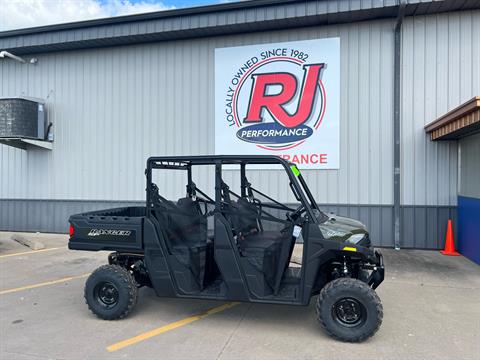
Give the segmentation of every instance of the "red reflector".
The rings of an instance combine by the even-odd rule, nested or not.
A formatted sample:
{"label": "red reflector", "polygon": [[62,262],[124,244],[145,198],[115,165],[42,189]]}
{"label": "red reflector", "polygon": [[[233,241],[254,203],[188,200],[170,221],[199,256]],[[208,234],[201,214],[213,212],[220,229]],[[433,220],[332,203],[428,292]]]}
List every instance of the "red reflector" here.
{"label": "red reflector", "polygon": [[72,224],[70,224],[69,230],[69,234],[71,238],[74,234],[74,228]]}

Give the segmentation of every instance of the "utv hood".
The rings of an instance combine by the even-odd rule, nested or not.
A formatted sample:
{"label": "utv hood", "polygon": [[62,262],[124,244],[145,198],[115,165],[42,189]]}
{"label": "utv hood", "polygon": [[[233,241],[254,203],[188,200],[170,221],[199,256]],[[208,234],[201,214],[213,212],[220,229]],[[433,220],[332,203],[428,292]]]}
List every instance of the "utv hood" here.
{"label": "utv hood", "polygon": [[356,220],[349,218],[338,216],[334,214],[328,214],[329,219],[319,225],[320,230],[325,239],[330,240],[349,243],[369,247],[370,243],[368,232],[364,224]]}

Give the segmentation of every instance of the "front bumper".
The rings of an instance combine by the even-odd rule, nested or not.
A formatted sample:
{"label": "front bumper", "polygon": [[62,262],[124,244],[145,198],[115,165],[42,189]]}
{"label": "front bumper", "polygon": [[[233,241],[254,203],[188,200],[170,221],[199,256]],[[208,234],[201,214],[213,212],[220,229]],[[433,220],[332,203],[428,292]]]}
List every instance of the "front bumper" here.
{"label": "front bumper", "polygon": [[375,250],[375,256],[376,260],[375,265],[364,265],[364,268],[368,270],[372,270],[372,271],[367,281],[368,285],[372,287],[372,289],[376,289],[383,281],[384,280],[385,272],[384,266],[383,257],[381,253]]}

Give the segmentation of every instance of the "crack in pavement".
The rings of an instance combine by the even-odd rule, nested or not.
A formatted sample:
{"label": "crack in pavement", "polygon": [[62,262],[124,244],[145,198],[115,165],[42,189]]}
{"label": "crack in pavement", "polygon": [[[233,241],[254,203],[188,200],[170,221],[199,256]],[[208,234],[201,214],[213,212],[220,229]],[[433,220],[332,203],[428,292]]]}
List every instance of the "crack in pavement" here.
{"label": "crack in pavement", "polygon": [[216,358],[216,360],[219,360],[222,355],[224,351],[231,341],[231,340],[245,318],[247,313],[251,308],[253,304],[250,303],[240,319],[235,327],[230,334],[227,340],[220,351]]}
{"label": "crack in pavement", "polygon": [[[2,353],[1,354],[20,355],[27,356],[40,359],[52,359],[52,357],[45,356],[34,354],[22,352],[6,351],[2,351]],[[66,358],[61,358],[55,357],[56,360],[61,360]],[[4,358],[1,356],[0,356],[0,358]]]}
{"label": "crack in pavement", "polygon": [[383,285],[392,285],[399,284],[412,285],[422,287],[430,287],[443,288],[447,288],[463,290],[480,290],[480,285],[478,288],[477,286],[473,287],[467,287],[454,285],[440,284],[432,284],[427,282],[419,283],[414,281],[392,280],[388,280],[383,283]]}

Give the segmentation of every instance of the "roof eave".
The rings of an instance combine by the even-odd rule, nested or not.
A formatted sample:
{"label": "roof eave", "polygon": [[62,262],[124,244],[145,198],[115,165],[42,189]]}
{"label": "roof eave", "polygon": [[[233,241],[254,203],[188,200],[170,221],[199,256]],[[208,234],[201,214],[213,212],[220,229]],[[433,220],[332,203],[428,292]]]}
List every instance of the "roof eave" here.
{"label": "roof eave", "polygon": [[434,121],[426,125],[425,128],[426,133],[429,134],[432,141],[445,140],[455,140],[475,133],[480,130],[480,96],[476,96],[445,114]]}
{"label": "roof eave", "polygon": [[34,27],[5,31],[0,31],[0,39],[6,37],[41,33],[46,32],[80,29],[89,27],[129,23],[149,20],[160,19],[219,12],[222,11],[247,9],[254,7],[261,7],[276,4],[292,3],[296,0],[251,0],[249,1],[241,1],[199,6],[158,11],[146,13],[119,16],[80,21]]}

